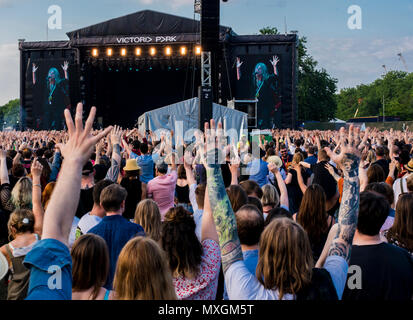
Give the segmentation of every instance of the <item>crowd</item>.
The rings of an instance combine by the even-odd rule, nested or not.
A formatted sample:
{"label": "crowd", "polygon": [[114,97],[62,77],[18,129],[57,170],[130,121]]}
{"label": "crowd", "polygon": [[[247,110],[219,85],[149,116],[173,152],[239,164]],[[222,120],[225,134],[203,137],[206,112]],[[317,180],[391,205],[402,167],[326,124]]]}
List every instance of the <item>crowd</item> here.
{"label": "crowd", "polygon": [[249,140],[243,135],[238,143],[228,143],[220,123],[205,123],[205,135],[198,135],[193,144],[173,143],[174,133],[160,135],[150,132],[143,134],[136,129],[124,130],[116,126],[97,131],[92,129],[96,111],[93,107],[86,121],[82,120],[83,106],[78,104],[74,121],[69,112],[65,111],[67,131],[0,132],[0,283],[2,299],[145,300],[224,300],[412,300],[413,293],[413,136],[410,132],[367,130],[350,127],[339,131],[273,130],[270,139]]}

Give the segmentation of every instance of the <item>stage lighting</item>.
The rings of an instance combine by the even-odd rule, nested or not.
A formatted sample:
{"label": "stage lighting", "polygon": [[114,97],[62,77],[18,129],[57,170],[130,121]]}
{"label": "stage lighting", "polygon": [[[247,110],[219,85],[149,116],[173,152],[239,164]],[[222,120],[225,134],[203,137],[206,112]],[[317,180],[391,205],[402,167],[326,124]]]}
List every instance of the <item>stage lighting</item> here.
{"label": "stage lighting", "polygon": [[136,48],[135,52],[136,56],[140,56],[141,54],[141,48]]}
{"label": "stage lighting", "polygon": [[107,51],[107,56],[112,56],[113,54],[113,50],[110,48],[108,48]]}
{"label": "stage lighting", "polygon": [[168,57],[169,56],[172,54],[172,48],[168,46],[168,47],[165,48],[165,53]]}
{"label": "stage lighting", "polygon": [[181,47],[180,50],[181,55],[186,55],[187,51],[187,48],[185,47]]}
{"label": "stage lighting", "polygon": [[93,49],[92,50],[92,55],[93,57],[97,57],[99,53],[98,51],[99,50],[95,48]]}
{"label": "stage lighting", "polygon": [[201,55],[202,51],[202,50],[201,46],[196,46],[195,51],[196,55]]}
{"label": "stage lighting", "polygon": [[121,56],[123,56],[123,57],[127,55],[127,51],[126,48],[122,48],[121,51]]}
{"label": "stage lighting", "polygon": [[150,51],[150,55],[153,56],[156,54],[156,48],[155,47],[151,47],[149,53]]}

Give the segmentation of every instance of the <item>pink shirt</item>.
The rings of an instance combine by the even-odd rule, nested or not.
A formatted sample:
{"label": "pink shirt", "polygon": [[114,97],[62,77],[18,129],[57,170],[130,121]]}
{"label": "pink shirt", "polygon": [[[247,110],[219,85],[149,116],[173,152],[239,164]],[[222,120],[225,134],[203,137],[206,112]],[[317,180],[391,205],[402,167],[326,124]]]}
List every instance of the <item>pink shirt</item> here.
{"label": "pink shirt", "polygon": [[161,214],[162,222],[166,213],[170,208],[174,207],[174,202],[175,190],[177,178],[177,174],[176,169],[169,174],[157,177],[153,179],[148,182],[147,189],[148,197],[153,199],[157,204],[159,208]]}

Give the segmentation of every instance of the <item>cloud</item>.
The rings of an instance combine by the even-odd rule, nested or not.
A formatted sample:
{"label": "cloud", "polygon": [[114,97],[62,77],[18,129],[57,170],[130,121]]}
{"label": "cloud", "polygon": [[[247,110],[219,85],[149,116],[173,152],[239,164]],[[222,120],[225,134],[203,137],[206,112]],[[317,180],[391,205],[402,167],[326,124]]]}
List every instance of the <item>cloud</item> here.
{"label": "cloud", "polygon": [[413,66],[413,36],[408,36],[396,38],[380,38],[368,40],[351,38],[337,39],[308,39],[308,46],[309,52],[319,63],[319,68],[325,68],[329,74],[338,79],[338,88],[352,87],[363,83],[366,84],[371,82],[382,76],[384,72],[382,65],[386,65],[388,71],[393,70],[406,70],[397,55],[401,51],[407,62],[410,72]]}
{"label": "cloud", "polygon": [[18,48],[17,43],[13,43],[9,44],[0,44],[0,87],[0,105],[3,105],[8,102],[8,101],[19,97],[19,82],[20,78],[19,75],[20,71],[19,52]]}
{"label": "cloud", "polygon": [[[176,8],[187,5],[192,5],[194,4],[194,0],[171,0],[167,2],[170,7]],[[147,5],[160,4],[158,3],[164,4],[165,2],[165,0],[138,0],[141,4]]]}

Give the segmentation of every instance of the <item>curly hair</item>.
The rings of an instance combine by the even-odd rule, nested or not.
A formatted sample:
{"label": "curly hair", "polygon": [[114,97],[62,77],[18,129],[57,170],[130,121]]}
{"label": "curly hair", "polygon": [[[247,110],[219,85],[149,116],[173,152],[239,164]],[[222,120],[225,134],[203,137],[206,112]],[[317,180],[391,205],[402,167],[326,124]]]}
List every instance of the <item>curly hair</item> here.
{"label": "curly hair", "polygon": [[196,226],[193,218],[191,214],[181,206],[169,209],[165,216],[164,222],[162,228],[162,247],[166,253],[170,269],[174,277],[181,275],[185,277],[188,276],[195,276],[198,274],[203,251],[202,246],[195,233]]}

